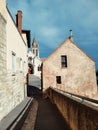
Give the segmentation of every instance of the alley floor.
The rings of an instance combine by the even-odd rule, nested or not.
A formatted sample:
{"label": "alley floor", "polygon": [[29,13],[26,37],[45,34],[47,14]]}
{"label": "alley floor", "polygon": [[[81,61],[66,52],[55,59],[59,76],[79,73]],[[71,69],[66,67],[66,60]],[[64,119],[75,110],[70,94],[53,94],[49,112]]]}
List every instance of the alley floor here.
{"label": "alley floor", "polygon": [[64,120],[62,116],[54,104],[52,104],[48,98],[46,99],[44,99],[40,97],[41,98],[36,98],[38,99],[34,101],[34,104],[33,104],[31,109],[27,117],[27,119],[26,119],[22,129],[20,130],[70,130]]}

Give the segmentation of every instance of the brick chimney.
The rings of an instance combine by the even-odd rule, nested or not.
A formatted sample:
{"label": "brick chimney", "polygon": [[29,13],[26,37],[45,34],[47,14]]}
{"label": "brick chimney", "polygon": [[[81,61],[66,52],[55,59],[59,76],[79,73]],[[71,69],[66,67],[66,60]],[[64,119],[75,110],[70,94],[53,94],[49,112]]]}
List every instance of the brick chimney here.
{"label": "brick chimney", "polygon": [[16,25],[21,35],[22,33],[22,11],[19,10],[17,13],[16,18]]}

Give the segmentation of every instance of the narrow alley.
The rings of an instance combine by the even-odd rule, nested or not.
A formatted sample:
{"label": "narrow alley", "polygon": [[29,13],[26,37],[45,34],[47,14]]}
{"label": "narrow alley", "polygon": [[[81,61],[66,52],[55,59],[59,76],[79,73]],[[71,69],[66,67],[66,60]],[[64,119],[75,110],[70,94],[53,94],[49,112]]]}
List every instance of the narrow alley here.
{"label": "narrow alley", "polygon": [[83,0],[71,2],[66,0],[47,0],[49,1],[41,0],[29,0],[29,2],[26,0],[15,0],[17,1],[9,0],[0,0],[0,130],[98,130],[98,22],[97,24],[98,13],[97,0],[95,1],[89,0],[88,2],[84,2]]}
{"label": "narrow alley", "polygon": [[[48,98],[45,99],[40,96],[39,98],[38,96],[36,100],[35,98],[35,107],[33,104],[31,110],[28,115],[30,117],[27,117],[21,130],[70,130],[65,122],[65,121],[55,105],[56,104],[52,104]],[[37,108],[38,106],[38,110]],[[33,115],[32,113],[33,111]]]}

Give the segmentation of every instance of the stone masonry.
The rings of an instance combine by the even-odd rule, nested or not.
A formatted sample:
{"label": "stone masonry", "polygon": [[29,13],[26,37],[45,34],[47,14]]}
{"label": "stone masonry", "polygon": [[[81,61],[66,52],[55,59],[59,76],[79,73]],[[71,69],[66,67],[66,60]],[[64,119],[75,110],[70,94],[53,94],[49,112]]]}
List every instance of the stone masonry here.
{"label": "stone masonry", "polygon": [[0,116],[0,120],[3,115],[2,110],[5,108],[3,107],[7,105],[6,104],[4,100],[4,98],[6,91],[4,86],[6,81],[6,69],[7,71],[6,66],[6,21],[2,14],[1,15],[2,11],[0,14],[0,114],[1,112]]}
{"label": "stone masonry", "polygon": [[[25,96],[25,90],[26,84],[25,86],[26,78],[27,69],[26,65],[24,66],[22,72],[20,71],[19,64],[17,59],[20,59],[21,55],[23,60],[22,63],[23,66],[23,63],[27,64],[27,47],[24,42],[23,39],[19,33],[15,25],[15,24],[11,18],[11,17],[6,7],[6,1],[4,0],[0,1],[0,120],[6,116],[11,110],[15,108],[18,104],[22,102]],[[12,54],[11,56],[13,49],[16,54],[17,57],[16,58],[17,71],[16,71],[15,75],[12,75],[12,69],[11,71],[12,64],[11,59],[12,61]],[[13,43],[17,43],[16,47],[15,44],[13,47]],[[13,41],[13,37],[17,38]],[[11,36],[11,40],[10,38]]]}
{"label": "stone masonry", "polygon": [[[66,91],[89,97],[94,97],[94,96],[97,92],[96,78],[95,71],[95,62],[84,52],[69,38],[68,38],[55,50],[54,51],[43,63],[43,70],[42,74],[43,80],[43,90],[45,91],[48,87],[52,86],[52,87],[60,89]],[[67,57],[67,67],[61,67],[61,57],[62,55],[66,55]],[[56,81],[56,76],[61,76],[61,84],[58,84]]]}

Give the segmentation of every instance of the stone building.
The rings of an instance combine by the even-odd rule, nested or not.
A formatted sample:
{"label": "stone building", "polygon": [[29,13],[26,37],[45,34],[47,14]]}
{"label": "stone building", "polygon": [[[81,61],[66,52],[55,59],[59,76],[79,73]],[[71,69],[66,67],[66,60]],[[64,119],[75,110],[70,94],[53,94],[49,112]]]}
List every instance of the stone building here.
{"label": "stone building", "polygon": [[39,56],[39,46],[37,42],[35,37],[34,37],[31,47],[31,51],[29,51],[28,56],[28,64],[31,70],[31,74],[32,74],[40,78],[41,78],[41,66],[42,62]]}
{"label": "stone building", "polygon": [[[7,1],[4,0],[0,1],[0,120],[4,117],[22,101],[23,101],[26,95],[26,84],[27,64],[27,50],[30,40],[29,41],[30,35],[30,31],[28,30],[22,30],[22,12],[20,11],[18,11],[17,16],[17,22],[15,23],[9,11],[6,6],[6,2]],[[18,24],[16,23],[18,22]],[[17,24],[17,27],[16,25]]]}
{"label": "stone building", "polygon": [[96,72],[97,84],[98,87],[98,69]]}
{"label": "stone building", "polygon": [[96,94],[97,90],[96,80],[95,67],[95,62],[84,52],[74,43],[73,38],[71,35],[69,38],[68,38],[57,48],[56,49],[43,63],[42,75],[43,79],[42,78],[43,84],[43,91],[45,91],[48,87],[52,86],[52,87],[56,88],[69,92],[77,94],[82,95],[89,97],[93,97]]}

